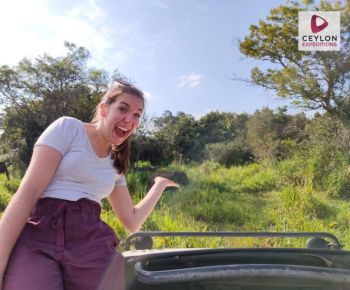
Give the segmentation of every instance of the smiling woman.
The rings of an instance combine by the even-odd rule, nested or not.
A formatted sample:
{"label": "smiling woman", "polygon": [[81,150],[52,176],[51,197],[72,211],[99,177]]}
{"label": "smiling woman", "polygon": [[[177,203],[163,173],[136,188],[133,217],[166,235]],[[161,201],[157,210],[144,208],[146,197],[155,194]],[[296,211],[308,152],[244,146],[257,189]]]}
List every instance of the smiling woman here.
{"label": "smiling woman", "polygon": [[139,121],[145,105],[143,94],[140,90],[133,86],[129,85],[124,82],[116,82],[109,91],[105,94],[97,107],[93,118],[90,125],[86,125],[87,130],[91,141],[97,152],[101,147],[101,154],[108,154],[109,150],[112,148],[115,165],[122,172],[128,170],[130,149],[130,137],[139,124]]}
{"label": "smiling woman", "polygon": [[136,232],[150,214],[166,187],[178,186],[174,181],[161,177],[157,177],[154,184],[142,201],[134,206],[128,190],[124,176],[129,168],[130,139],[138,125],[144,106],[143,93],[134,86],[124,83],[117,83],[108,90],[96,108],[95,115],[91,123],[84,123],[72,117],[61,117],[51,124],[38,139],[35,145],[31,162],[19,188],[4,213],[0,223],[0,289],[8,290],[23,289],[83,290],[104,289],[124,289],[124,259],[115,249],[119,241],[113,230],[100,219],[102,197],[107,197],[114,211],[124,226],[131,232]]}

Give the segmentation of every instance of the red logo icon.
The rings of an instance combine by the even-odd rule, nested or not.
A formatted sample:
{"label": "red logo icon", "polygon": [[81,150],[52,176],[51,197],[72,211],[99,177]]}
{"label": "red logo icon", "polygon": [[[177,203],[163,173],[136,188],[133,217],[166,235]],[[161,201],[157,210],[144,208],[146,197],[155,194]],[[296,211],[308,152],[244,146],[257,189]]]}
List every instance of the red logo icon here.
{"label": "red logo icon", "polygon": [[[328,26],[328,22],[323,18],[319,16],[315,15],[313,15],[311,19],[311,29],[313,33],[317,33],[323,30]],[[323,23],[321,25],[317,25],[316,21],[318,20],[316,19],[322,19],[323,21]]]}

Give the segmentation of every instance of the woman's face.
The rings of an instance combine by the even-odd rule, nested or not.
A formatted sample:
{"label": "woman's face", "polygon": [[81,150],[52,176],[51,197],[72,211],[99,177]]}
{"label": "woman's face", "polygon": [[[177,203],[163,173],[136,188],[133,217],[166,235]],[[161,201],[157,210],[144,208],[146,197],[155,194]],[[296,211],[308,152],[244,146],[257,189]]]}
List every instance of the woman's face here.
{"label": "woman's face", "polygon": [[101,122],[106,140],[108,143],[118,145],[122,143],[134,132],[138,125],[144,108],[144,104],[142,99],[137,96],[128,93],[124,93],[117,97],[115,102],[109,105],[105,104],[106,103],[101,104],[101,115],[102,119]]}

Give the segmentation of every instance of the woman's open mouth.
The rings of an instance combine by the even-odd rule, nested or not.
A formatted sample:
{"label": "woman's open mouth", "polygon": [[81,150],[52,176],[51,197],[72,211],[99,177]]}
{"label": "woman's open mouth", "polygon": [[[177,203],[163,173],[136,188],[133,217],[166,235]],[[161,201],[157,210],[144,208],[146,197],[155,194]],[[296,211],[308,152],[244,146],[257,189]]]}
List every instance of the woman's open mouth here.
{"label": "woman's open mouth", "polygon": [[114,131],[116,136],[120,138],[123,138],[128,135],[128,134],[130,130],[122,126],[119,125],[115,127]]}

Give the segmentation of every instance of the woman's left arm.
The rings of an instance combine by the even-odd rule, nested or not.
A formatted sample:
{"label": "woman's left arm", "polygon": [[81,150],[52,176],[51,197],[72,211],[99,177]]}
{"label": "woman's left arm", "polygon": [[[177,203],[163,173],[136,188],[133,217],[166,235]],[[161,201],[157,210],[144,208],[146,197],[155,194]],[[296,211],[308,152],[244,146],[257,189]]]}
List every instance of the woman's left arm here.
{"label": "woman's left arm", "polygon": [[179,185],[173,181],[162,177],[156,177],[153,185],[141,202],[136,205],[134,205],[131,197],[128,190],[127,186],[115,186],[113,192],[109,195],[108,199],[115,213],[119,219],[126,229],[132,233],[137,232],[141,227],[144,222],[151,213],[162,194],[164,190],[168,187],[179,187]]}

